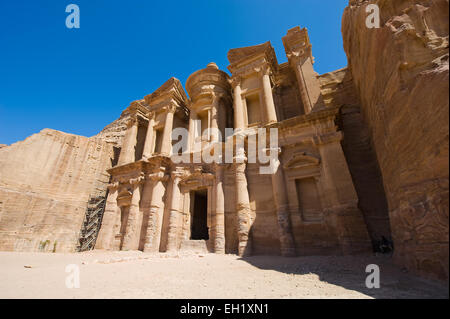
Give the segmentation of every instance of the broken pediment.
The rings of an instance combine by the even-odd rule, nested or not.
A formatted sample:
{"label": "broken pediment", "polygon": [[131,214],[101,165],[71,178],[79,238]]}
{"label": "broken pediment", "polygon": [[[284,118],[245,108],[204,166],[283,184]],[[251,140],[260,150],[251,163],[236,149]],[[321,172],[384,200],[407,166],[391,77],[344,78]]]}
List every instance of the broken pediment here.
{"label": "broken pediment", "polygon": [[284,166],[285,169],[297,169],[314,166],[318,166],[320,163],[320,159],[317,157],[312,155],[305,152],[300,152],[292,155],[288,160]]}
{"label": "broken pediment", "polygon": [[177,78],[173,77],[167,81],[159,88],[151,94],[145,97],[145,102],[151,106],[163,100],[174,100],[179,105],[184,107],[187,103],[188,99],[183,87],[180,81]]}

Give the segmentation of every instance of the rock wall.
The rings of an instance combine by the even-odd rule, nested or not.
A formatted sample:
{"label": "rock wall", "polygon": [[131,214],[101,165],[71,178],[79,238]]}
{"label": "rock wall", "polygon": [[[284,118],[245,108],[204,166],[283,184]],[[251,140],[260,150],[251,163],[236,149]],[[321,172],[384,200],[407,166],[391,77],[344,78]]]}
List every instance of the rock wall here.
{"label": "rock wall", "polygon": [[117,148],[121,148],[123,138],[125,134],[127,127],[126,123],[128,122],[130,115],[127,107],[122,113],[119,118],[107,126],[100,132],[94,137],[99,138],[106,142],[111,143]]}
{"label": "rock wall", "polygon": [[[354,84],[361,103],[362,114],[369,130],[381,171],[388,204],[395,251],[394,257],[396,262],[419,274],[448,280],[449,263],[448,230],[449,223],[448,182],[449,113],[448,20],[449,0],[394,0],[363,1],[352,0],[344,13],[342,27],[345,49]],[[377,29],[368,29],[365,24],[366,16],[366,4],[375,3],[380,7],[381,27]]]}
{"label": "rock wall", "polygon": [[25,140],[0,149],[0,251],[41,251],[70,252],[75,251],[82,222],[85,214],[87,201],[90,195],[104,194],[110,178],[105,169],[110,168],[114,157],[113,144],[104,142],[101,138],[89,138],[64,133],[49,129],[45,129],[39,133],[31,136]]}

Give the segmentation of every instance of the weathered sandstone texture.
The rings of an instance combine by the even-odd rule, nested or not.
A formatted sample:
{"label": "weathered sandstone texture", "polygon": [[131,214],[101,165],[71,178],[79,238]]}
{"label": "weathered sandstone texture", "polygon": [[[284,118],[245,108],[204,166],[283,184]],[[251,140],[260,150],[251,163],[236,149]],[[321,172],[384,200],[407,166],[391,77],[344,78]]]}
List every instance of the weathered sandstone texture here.
{"label": "weathered sandstone texture", "polygon": [[359,202],[358,206],[362,211],[372,242],[374,250],[378,251],[382,238],[391,239],[391,234],[386,196],[384,191],[382,179],[375,152],[372,146],[369,132],[365,124],[361,114],[359,102],[353,82],[352,74],[346,67],[339,70],[321,75],[319,78],[321,83],[322,92],[326,105],[340,105],[340,112],[337,122],[344,135],[342,142],[343,149],[355,187],[358,196]]}
{"label": "weathered sandstone texture", "polygon": [[[393,1],[379,0],[375,1],[351,1],[344,14],[342,29],[349,66],[361,105],[362,113],[370,133],[381,171],[388,202],[396,262],[418,273],[443,279],[448,278],[449,264],[448,228],[449,224],[448,181],[449,113],[448,86],[449,82],[448,49],[448,16],[449,0],[399,0]],[[365,27],[366,7],[370,3],[375,3],[380,7],[381,29],[369,29]]]}
{"label": "weathered sandstone texture", "polygon": [[75,251],[89,196],[105,196],[109,176],[106,170],[112,166],[113,152],[113,146],[99,138],[89,138],[64,133],[44,128],[40,133],[31,136],[25,140],[0,149],[0,250],[7,251],[45,251],[68,252]]}
{"label": "weathered sandstone texture", "polygon": [[103,128],[103,130],[93,137],[102,139],[105,142],[113,144],[118,150],[122,145],[123,138],[125,134],[127,127],[127,123],[129,119],[130,115],[128,109],[125,109],[117,120],[114,121],[110,124]]}

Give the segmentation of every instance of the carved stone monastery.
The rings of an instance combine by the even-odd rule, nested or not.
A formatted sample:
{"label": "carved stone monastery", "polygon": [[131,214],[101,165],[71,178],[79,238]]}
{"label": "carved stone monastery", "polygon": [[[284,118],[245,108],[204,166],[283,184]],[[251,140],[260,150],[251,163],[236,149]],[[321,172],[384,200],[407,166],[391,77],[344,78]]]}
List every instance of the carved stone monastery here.
{"label": "carved stone monastery", "polygon": [[[219,253],[238,253],[242,255],[267,253],[287,255],[367,251],[371,249],[368,232],[358,205],[358,200],[341,145],[342,133],[337,131],[336,116],[339,110],[337,106],[326,106],[321,95],[320,83],[313,69],[313,60],[307,32],[295,27],[283,39],[289,62],[279,66],[272,46],[268,43],[256,46],[230,50],[228,54],[231,76],[221,70],[213,63],[191,75],[186,84],[189,100],[180,82],[173,78],[142,100],[133,102],[129,109],[131,115],[117,166],[109,170],[112,180],[96,248],[153,251],[175,251],[186,246],[192,246],[191,240],[204,240],[209,250]],[[281,164],[274,175],[259,174],[259,163],[250,163],[237,159],[231,164],[206,163],[177,165],[171,160],[172,130],[178,127],[189,128],[189,147],[203,138],[205,147],[210,147],[212,143],[233,143],[233,136],[221,140],[211,141],[200,133],[209,128],[218,128],[225,137],[225,127],[240,129],[240,139],[256,133],[255,128],[262,127],[279,128],[279,156]],[[202,123],[200,131],[195,123]]]}
{"label": "carved stone monastery", "polygon": [[[216,64],[205,61],[205,68],[194,72],[184,84],[172,77],[153,93],[131,103],[117,120],[106,127],[97,135],[89,138],[46,129],[12,145],[0,145],[0,250],[11,251],[71,252],[95,249],[161,252],[206,251],[223,254],[288,256],[369,253],[393,248],[393,258],[396,263],[420,275],[447,280],[449,267],[448,240],[449,213],[448,190],[449,102],[448,93],[449,55],[448,0],[365,1],[350,0],[342,21],[342,33],[349,67],[320,75],[313,70],[312,48],[307,30],[295,26],[282,38],[288,62],[279,63],[270,42],[258,45],[230,50],[228,71],[219,70]],[[277,152],[279,163],[271,174],[261,174],[260,168],[267,165],[253,159],[253,142],[258,135],[268,141],[270,129],[278,129],[278,146],[261,147],[266,152]],[[217,163],[204,160],[179,163],[173,159],[180,154],[189,159],[200,158],[199,153],[215,155],[227,149],[234,149],[229,159]],[[381,14],[381,28],[369,30],[365,25],[367,3],[378,3]],[[174,147],[180,141],[172,140],[172,131],[181,127],[189,132],[181,153]]]}

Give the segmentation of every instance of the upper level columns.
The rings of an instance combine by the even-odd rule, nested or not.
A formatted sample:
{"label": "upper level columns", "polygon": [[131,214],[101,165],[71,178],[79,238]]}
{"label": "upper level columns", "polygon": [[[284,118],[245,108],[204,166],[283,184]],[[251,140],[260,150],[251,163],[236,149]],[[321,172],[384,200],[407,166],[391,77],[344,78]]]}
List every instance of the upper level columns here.
{"label": "upper level columns", "polygon": [[216,94],[212,93],[212,98],[213,100],[210,112],[210,119],[209,123],[210,127],[210,141],[213,142],[218,142],[219,140],[218,132],[219,128],[219,99],[220,97]]}
{"label": "upper level columns", "polygon": [[153,146],[154,134],[155,114],[154,112],[149,112],[148,116],[149,120],[144,147],[143,152],[143,157],[144,159],[149,158],[152,156]]}
{"label": "upper level columns", "polygon": [[310,113],[315,106],[320,106],[324,104],[321,92],[321,87],[320,82],[313,68],[313,62],[314,64],[308,33],[306,28],[302,29],[296,27],[288,31],[287,35],[283,38],[283,42],[288,59],[290,64],[295,71],[301,97],[304,107],[305,114]]}
{"label": "upper level columns", "polygon": [[234,121],[235,129],[241,129],[241,130],[245,128],[244,119],[244,109],[242,100],[241,79],[240,77],[235,77],[232,82],[233,88],[233,93],[234,115]]}
{"label": "upper level columns", "polygon": [[134,162],[135,158],[135,147],[137,142],[137,138],[138,128],[139,122],[135,116],[132,116],[129,120],[127,124],[127,130],[124,138],[118,163],[118,166]]}
{"label": "upper level columns", "polygon": [[298,57],[291,57],[290,61],[295,71],[296,76],[303,105],[304,105],[304,110],[305,114],[310,113],[312,109],[312,105],[306,85],[306,83],[302,68]]}
{"label": "upper level columns", "polygon": [[174,118],[174,114],[176,110],[176,105],[174,104],[170,104],[167,108],[166,120],[165,120],[163,133],[161,151],[160,153],[165,156],[169,156],[171,155],[172,147],[172,134]]}
{"label": "upper level columns", "polygon": [[270,68],[264,67],[261,73],[260,71],[261,81],[262,93],[264,109],[266,115],[266,119],[267,123],[265,124],[269,124],[277,122],[277,118],[276,113],[275,106],[273,98],[273,94],[270,79],[270,74],[269,76]]}

